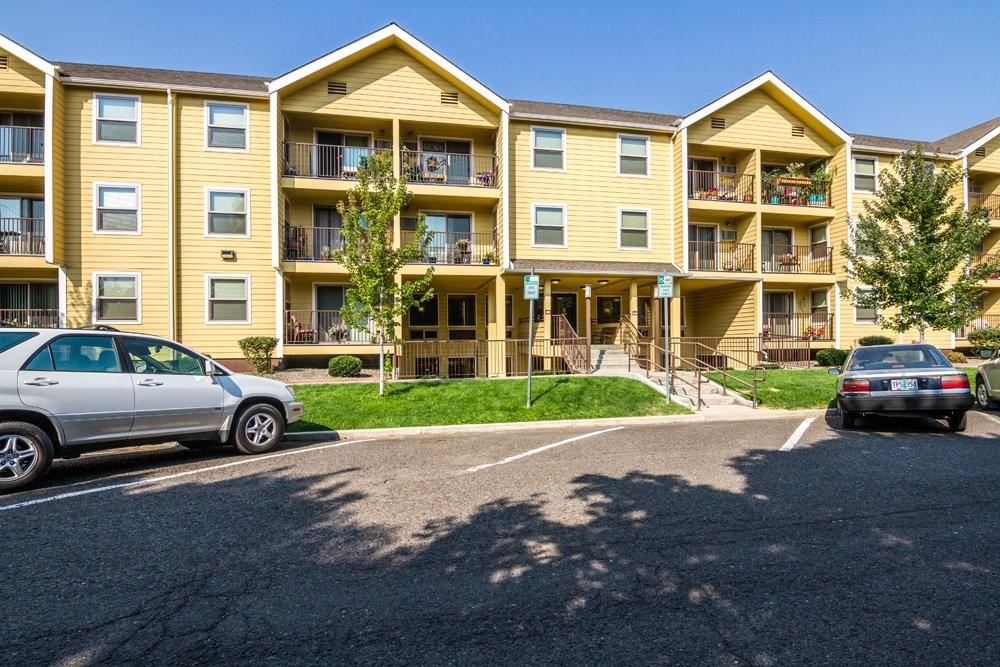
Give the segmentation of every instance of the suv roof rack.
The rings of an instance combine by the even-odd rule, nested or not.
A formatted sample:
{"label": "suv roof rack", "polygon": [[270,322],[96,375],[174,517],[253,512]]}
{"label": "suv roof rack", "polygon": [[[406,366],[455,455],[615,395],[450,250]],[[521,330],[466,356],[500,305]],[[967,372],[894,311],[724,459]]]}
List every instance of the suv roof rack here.
{"label": "suv roof rack", "polygon": [[109,331],[110,332],[119,332],[120,330],[112,326],[108,325],[98,324],[100,325],[93,325],[78,327],[79,330]]}

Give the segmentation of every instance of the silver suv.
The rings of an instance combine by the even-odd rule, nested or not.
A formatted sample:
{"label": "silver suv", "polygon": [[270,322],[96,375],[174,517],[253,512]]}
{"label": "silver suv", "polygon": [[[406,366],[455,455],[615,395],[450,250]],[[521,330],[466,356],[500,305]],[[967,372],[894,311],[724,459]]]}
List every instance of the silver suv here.
{"label": "silver suv", "polygon": [[54,458],[74,458],[88,450],[172,441],[196,450],[227,442],[244,454],[260,454],[274,449],[282,440],[284,428],[301,418],[303,407],[288,386],[274,380],[233,373],[206,357],[173,342],[154,336],[103,330],[34,329],[0,329],[0,492],[23,487],[43,476]]}

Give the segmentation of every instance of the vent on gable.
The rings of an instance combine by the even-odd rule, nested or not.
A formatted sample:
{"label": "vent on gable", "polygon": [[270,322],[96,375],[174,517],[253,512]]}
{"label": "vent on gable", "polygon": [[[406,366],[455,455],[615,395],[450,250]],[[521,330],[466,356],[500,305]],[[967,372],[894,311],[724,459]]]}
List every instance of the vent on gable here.
{"label": "vent on gable", "polygon": [[975,152],[975,156],[980,157],[986,157],[986,147],[985,146],[978,148]]}
{"label": "vent on gable", "polygon": [[327,90],[329,95],[347,95],[347,86],[346,82],[334,81],[328,81]]}
{"label": "vent on gable", "polygon": [[450,105],[458,105],[458,92],[441,92],[440,101],[441,99],[441,104]]}
{"label": "vent on gable", "polygon": [[791,131],[791,135],[795,137],[804,137],[805,131],[804,126],[792,126]]}
{"label": "vent on gable", "polygon": [[726,125],[726,119],[722,117],[712,117],[710,121],[710,127],[713,129],[725,129]]}
{"label": "vent on gable", "polygon": [[9,66],[8,55],[0,55],[0,70],[7,70]]}

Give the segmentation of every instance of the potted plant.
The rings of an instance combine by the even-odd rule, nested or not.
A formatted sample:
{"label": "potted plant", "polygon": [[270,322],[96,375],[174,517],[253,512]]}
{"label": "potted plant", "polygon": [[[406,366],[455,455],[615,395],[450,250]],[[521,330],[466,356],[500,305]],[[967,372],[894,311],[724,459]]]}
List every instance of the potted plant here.
{"label": "potted plant", "polygon": [[779,257],[779,264],[783,266],[794,266],[798,265],[800,261],[797,255],[792,254],[784,254]]}
{"label": "potted plant", "polygon": [[482,261],[483,265],[488,265],[497,263],[497,254],[493,252],[488,252],[483,256]]}
{"label": "potted plant", "polygon": [[814,206],[826,206],[830,185],[836,174],[836,167],[831,169],[825,163],[813,172],[810,178],[810,186],[809,205]]}
{"label": "potted plant", "polygon": [[325,261],[329,261],[333,259],[333,254],[331,248],[328,246],[323,246],[321,249],[321,259]]}
{"label": "potted plant", "polygon": [[345,324],[334,324],[329,327],[327,331],[330,338],[338,343],[344,342],[348,339],[349,331]]}
{"label": "potted plant", "polygon": [[781,198],[778,192],[778,181],[779,173],[775,171],[771,171],[762,173],[761,183],[763,195],[768,204],[781,204]]}

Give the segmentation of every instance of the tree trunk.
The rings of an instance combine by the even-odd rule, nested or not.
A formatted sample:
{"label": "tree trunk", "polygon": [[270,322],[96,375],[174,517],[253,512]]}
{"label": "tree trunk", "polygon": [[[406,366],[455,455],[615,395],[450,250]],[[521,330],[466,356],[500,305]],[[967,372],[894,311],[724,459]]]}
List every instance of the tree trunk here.
{"label": "tree trunk", "polygon": [[925,340],[925,330],[922,326],[918,329],[919,337],[919,342],[924,344]]}

